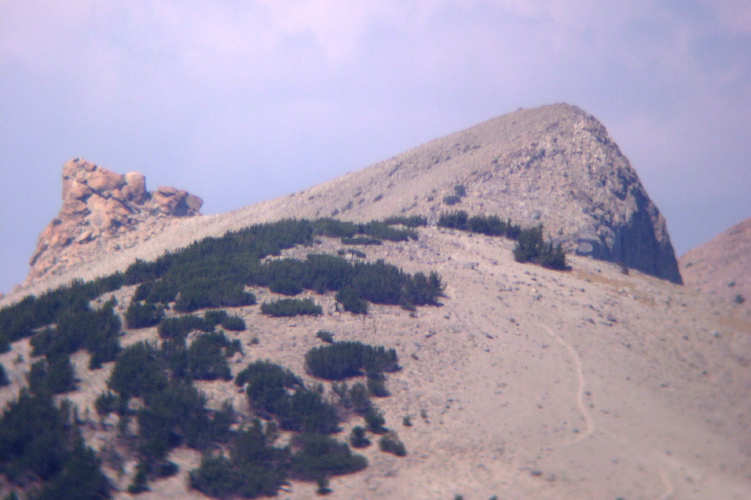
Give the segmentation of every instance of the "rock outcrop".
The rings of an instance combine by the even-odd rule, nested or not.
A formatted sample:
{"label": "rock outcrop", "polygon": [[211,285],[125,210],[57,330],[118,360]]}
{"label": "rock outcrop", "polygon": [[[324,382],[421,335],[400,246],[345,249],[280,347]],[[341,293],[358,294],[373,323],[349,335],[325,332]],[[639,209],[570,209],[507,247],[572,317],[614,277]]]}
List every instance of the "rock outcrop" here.
{"label": "rock outcrop", "polygon": [[[138,240],[147,238],[157,230],[158,222],[166,218],[199,215],[203,201],[198,197],[185,191],[169,187],[160,187],[154,192],[147,192],[145,178],[141,173],[133,172],[121,175],[87,161],[77,158],[65,163],[63,170],[62,207],[58,215],[41,233],[36,249],[30,261],[31,268],[27,281],[62,272],[78,263],[97,258],[100,252],[117,250],[136,244]],[[133,233],[138,229],[142,229],[137,236]],[[124,238],[128,234],[132,238]]]}

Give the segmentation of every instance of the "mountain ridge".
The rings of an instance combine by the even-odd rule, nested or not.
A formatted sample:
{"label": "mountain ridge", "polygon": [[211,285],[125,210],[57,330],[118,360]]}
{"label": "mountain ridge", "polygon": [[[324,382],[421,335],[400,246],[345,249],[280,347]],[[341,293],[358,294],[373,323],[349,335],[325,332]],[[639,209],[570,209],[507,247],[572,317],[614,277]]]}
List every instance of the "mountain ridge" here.
{"label": "mountain ridge", "polygon": [[[77,264],[78,271],[66,272],[50,281],[58,284],[77,276],[88,278],[93,273],[105,274],[124,267],[137,258],[151,260],[164,251],[180,248],[203,236],[218,236],[254,223],[289,217],[305,218],[334,217],[344,220],[362,221],[398,215],[423,215],[434,223],[442,211],[462,209],[474,214],[496,215],[526,226],[543,224],[548,238],[573,253],[618,263],[678,283],[681,279],[664,218],[649,198],[637,175],[601,123],[579,108],[566,104],[555,104],[506,114],[462,131],[432,141],[387,160],[291,194],[212,216],[160,221],[159,227],[143,235],[135,246],[116,233],[108,247],[117,250],[100,262],[93,257]],[[464,194],[455,205],[446,205],[447,197],[454,196],[458,185]]]}

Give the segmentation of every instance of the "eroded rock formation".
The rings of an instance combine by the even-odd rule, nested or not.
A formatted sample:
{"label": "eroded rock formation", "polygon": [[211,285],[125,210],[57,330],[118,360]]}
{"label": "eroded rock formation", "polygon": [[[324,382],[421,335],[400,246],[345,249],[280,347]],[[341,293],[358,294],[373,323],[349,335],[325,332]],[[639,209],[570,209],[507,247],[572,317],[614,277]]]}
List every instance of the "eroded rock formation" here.
{"label": "eroded rock formation", "polygon": [[138,240],[148,237],[156,231],[160,221],[167,218],[199,215],[203,201],[198,197],[185,191],[169,187],[160,187],[154,192],[147,191],[145,178],[141,173],[133,172],[121,175],[82,159],[76,158],[65,163],[63,170],[62,207],[58,215],[41,233],[36,249],[30,261],[31,268],[27,281],[52,273],[59,273],[78,263],[95,258],[99,252],[116,250],[136,244]]}

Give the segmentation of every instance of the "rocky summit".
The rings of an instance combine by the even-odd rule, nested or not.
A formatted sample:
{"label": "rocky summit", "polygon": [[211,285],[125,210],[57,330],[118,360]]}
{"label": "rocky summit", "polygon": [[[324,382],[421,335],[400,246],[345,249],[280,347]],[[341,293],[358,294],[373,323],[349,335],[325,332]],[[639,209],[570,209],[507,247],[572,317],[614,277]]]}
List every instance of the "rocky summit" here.
{"label": "rocky summit", "polygon": [[147,191],[145,178],[141,173],[131,172],[121,175],[82,159],[76,158],[65,163],[62,174],[63,187],[62,192],[63,205],[58,215],[42,232],[30,262],[31,268],[26,282],[41,278],[49,274],[59,274],[82,262],[98,259],[105,252],[133,246],[158,230],[160,223],[166,218],[198,215],[203,202],[200,198],[183,190],[167,187],[160,187],[154,192]]}
{"label": "rocky summit", "polygon": [[576,106],[556,104],[532,109],[522,109],[434,141],[379,164],[304,192],[296,210],[307,216],[336,216],[365,219],[397,213],[426,215],[435,220],[442,211],[461,209],[470,213],[495,214],[526,226],[543,224],[550,239],[561,243],[572,253],[618,263],[675,283],[682,282],[664,218],[651,200],[633,168],[599,121]]}

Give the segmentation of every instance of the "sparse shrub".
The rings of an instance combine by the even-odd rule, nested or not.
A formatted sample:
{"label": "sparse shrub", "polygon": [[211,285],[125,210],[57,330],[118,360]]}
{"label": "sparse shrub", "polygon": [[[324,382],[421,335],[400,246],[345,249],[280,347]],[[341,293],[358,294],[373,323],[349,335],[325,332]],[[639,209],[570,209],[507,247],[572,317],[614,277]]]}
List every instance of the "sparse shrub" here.
{"label": "sparse shrub", "polygon": [[357,448],[364,448],[370,445],[371,441],[366,437],[365,429],[361,426],[355,426],[352,430],[350,436],[350,443],[352,447]]}
{"label": "sparse shrub", "polygon": [[357,413],[363,415],[370,411],[372,407],[370,399],[370,393],[364,383],[358,382],[353,385],[348,394],[348,399],[350,402],[352,409]]}
{"label": "sparse shrub", "polygon": [[449,206],[452,206],[461,202],[461,197],[456,195],[448,195],[443,197],[443,203]]}
{"label": "sparse shrub", "polygon": [[376,397],[381,398],[390,396],[390,393],[386,387],[385,381],[385,377],[381,374],[369,374],[367,380],[367,387],[370,393],[371,394]]}
{"label": "sparse shrub", "polygon": [[403,417],[403,426],[407,427],[411,427],[413,425],[411,419],[412,418],[408,415],[407,415]]}
{"label": "sparse shrub", "polygon": [[291,456],[291,472],[293,477],[305,480],[313,480],[331,475],[339,475],[352,473],[364,469],[367,465],[367,460],[361,455],[353,454],[347,443],[342,443],[328,436],[314,435],[308,435],[294,436],[292,443],[293,448],[298,450]]}
{"label": "sparse shrub", "polygon": [[407,452],[403,443],[394,431],[389,431],[380,438],[378,442],[380,450],[401,457],[406,456]]}
{"label": "sparse shrub", "polygon": [[454,186],[454,191],[456,196],[462,197],[466,196],[466,189],[464,185],[459,184]]}
{"label": "sparse shrub", "polygon": [[735,303],[739,304],[739,305],[744,303],[746,299],[745,298],[742,294],[737,294],[734,300],[735,302]]}
{"label": "sparse shrub", "polygon": [[381,412],[374,408],[370,408],[365,414],[364,417],[368,430],[376,434],[385,434],[388,430],[385,426],[385,418]]}
{"label": "sparse shrub", "polygon": [[267,315],[277,317],[287,317],[301,315],[319,316],[323,312],[321,306],[315,303],[312,298],[307,298],[302,300],[296,299],[282,299],[261,304],[261,312]]}
{"label": "sparse shrub", "polygon": [[221,326],[225,329],[231,331],[243,331],[247,329],[245,321],[241,318],[237,316],[228,316],[222,321]]}
{"label": "sparse shrub", "polygon": [[330,344],[334,343],[334,338],[332,333],[328,331],[324,330],[319,330],[316,335],[317,338],[326,343]]}
{"label": "sparse shrub", "polygon": [[565,253],[559,243],[555,248],[552,243],[545,243],[543,239],[543,228],[542,225],[522,230],[520,234],[516,245],[513,251],[514,257],[517,262],[532,262],[551,269],[561,270],[565,270],[569,269],[566,261]]}
{"label": "sparse shrub", "polygon": [[316,494],[323,496],[327,495],[333,491],[329,488],[330,480],[326,477],[321,477],[317,479],[317,487]]}

